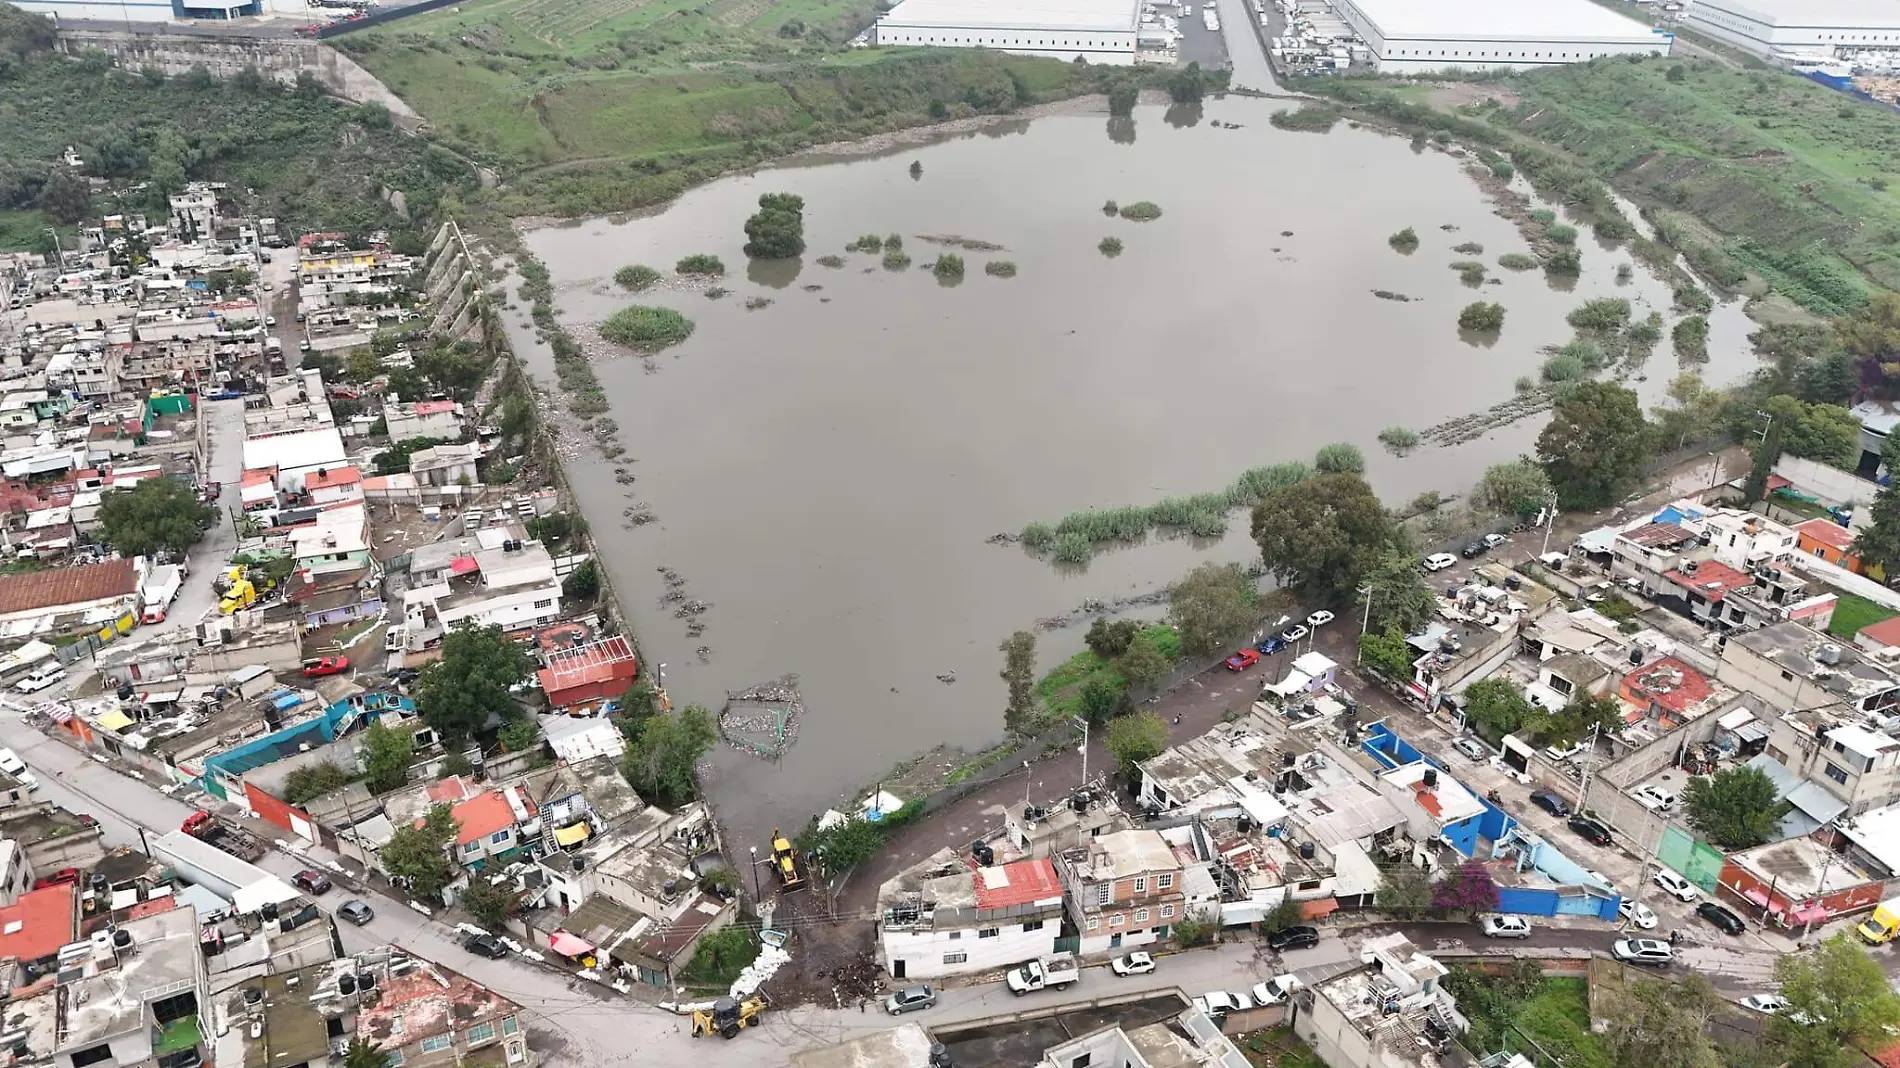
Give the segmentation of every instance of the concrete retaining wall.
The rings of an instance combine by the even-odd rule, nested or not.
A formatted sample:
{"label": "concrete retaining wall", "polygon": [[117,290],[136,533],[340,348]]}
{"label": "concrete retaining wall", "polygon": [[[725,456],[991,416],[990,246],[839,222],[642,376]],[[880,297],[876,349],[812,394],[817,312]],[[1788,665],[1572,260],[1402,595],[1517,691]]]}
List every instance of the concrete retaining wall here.
{"label": "concrete retaining wall", "polygon": [[230,37],[199,37],[165,33],[65,29],[58,34],[60,51],[72,56],[91,49],[107,52],[124,69],[135,71],[151,65],[171,75],[180,75],[200,65],[220,79],[229,79],[249,67],[286,84],[293,84],[300,73],[308,72],[331,93],[354,103],[377,102],[383,104],[398,123],[412,131],[422,124],[418,114],[363,67],[327,44],[299,39]]}

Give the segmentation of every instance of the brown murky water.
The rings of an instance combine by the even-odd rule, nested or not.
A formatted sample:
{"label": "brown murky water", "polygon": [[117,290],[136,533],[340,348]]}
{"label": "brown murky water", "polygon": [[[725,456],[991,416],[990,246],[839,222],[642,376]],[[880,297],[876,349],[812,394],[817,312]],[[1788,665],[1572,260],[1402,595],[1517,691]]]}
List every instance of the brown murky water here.
{"label": "brown murky water", "polygon": [[[561,316],[578,334],[635,299],[677,306],[698,322],[691,341],[650,362],[629,356],[599,364],[638,482],[623,488],[597,456],[576,461],[572,472],[623,599],[676,699],[718,706],[725,691],[795,671],[810,709],[795,749],[776,767],[722,752],[722,800],[740,823],[793,825],[903,757],[938,742],[977,748],[1000,735],[999,640],[1036,619],[1171,581],[1199,562],[1250,557],[1243,515],[1212,549],[1174,539],[1102,555],[1069,574],[984,538],[1085,507],[1148,503],[1167,495],[1219,489],[1247,466],[1309,458],[1320,444],[1347,439],[1367,451],[1373,485],[1392,503],[1429,488],[1462,493],[1487,464],[1531,450],[1540,418],[1459,447],[1390,457],[1374,441],[1388,424],[1421,428],[1504,400],[1517,376],[1538,373],[1539,347],[1571,338],[1562,316],[1587,296],[1619,294],[1668,313],[1668,290],[1643,273],[1621,286],[1612,273],[1629,256],[1585,243],[1585,272],[1571,292],[1554,292],[1541,273],[1492,272],[1502,283],[1470,290],[1448,268],[1458,242],[1482,242],[1485,262],[1526,246],[1449,156],[1413,153],[1405,140],[1342,127],[1325,136],[1280,132],[1267,123],[1276,103],[1230,97],[1193,112],[1140,108],[1131,138],[1100,115],[1059,115],[873,158],[807,160],[700,187],[652,218],[585,221],[526,235],[556,281]],[[948,287],[920,269],[894,273],[843,247],[859,234],[899,232],[920,264],[935,253],[917,234],[957,234],[1005,245],[1005,253],[966,253],[968,278]],[[762,191],[804,196],[809,250],[800,264],[744,265],[742,224]],[[697,252],[717,253],[735,270],[722,301],[679,287],[634,299],[610,283],[615,268],[636,261],[662,267]],[[1731,380],[1747,370],[1746,320],[1731,306],[1713,320],[1711,380]],[[660,603],[659,566],[677,568],[711,609],[698,639]],[[1453,327],[1459,308],[1479,297],[1505,304],[1509,320],[1495,347],[1467,345]],[[1147,224],[1103,217],[1103,201],[1155,200],[1166,214]],[[1640,388],[1652,402],[1677,370],[1665,337]],[[1041,638],[1044,668],[1081,646],[1078,628]],[[618,526],[629,488],[659,519],[638,531]],[[1393,253],[1385,238],[1410,225],[1422,240],[1413,256]],[[986,277],[987,258],[1014,260],[1016,279]],[[1119,259],[1096,252],[1105,235],[1126,242]],[[1374,298],[1374,288],[1409,294],[1411,304]],[[843,270],[814,263],[827,252],[847,256]],[[747,296],[771,297],[771,307],[746,311]]]}

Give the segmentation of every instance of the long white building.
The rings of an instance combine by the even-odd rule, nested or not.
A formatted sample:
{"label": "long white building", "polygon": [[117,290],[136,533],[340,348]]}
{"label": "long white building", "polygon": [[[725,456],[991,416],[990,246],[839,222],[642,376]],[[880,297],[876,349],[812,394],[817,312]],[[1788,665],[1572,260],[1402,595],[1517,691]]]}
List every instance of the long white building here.
{"label": "long white building", "polygon": [[1900,0],[1694,0],[1684,15],[1684,24],[1692,30],[1766,58],[1775,52],[1834,55],[1841,50],[1900,49]]}
{"label": "long white building", "polygon": [[1018,54],[1045,56],[1071,61],[1080,57],[1093,64],[1132,65],[1135,59],[1141,0],[902,0],[879,19],[874,30],[874,44],[887,46],[983,47]]}
{"label": "long white building", "polygon": [[1369,45],[1377,71],[1400,74],[1429,73],[1456,67],[1465,70],[1524,69],[1581,62],[1602,56],[1668,54],[1673,36],[1585,0],[1336,0],[1333,7]]}

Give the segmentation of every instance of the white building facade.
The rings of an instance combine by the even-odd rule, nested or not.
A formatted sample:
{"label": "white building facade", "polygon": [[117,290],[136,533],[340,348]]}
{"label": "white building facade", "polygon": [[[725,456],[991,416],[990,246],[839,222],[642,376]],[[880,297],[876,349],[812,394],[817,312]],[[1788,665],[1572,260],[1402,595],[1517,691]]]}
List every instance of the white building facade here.
{"label": "white building facade", "polygon": [[1135,61],[1140,12],[1140,0],[903,0],[879,19],[873,30],[873,42],[880,46],[980,47],[1024,55],[1043,56],[1071,61],[1081,57],[1091,64],[1132,65]]}
{"label": "white building facade", "polygon": [[1583,62],[1603,56],[1669,54],[1673,37],[1586,0],[1544,0],[1530,5],[1507,0],[1453,0],[1425,5],[1414,0],[1335,0],[1334,8],[1369,45],[1376,70],[1389,74],[1422,74],[1456,68],[1462,70],[1529,69]]}
{"label": "white building facade", "polygon": [[1763,57],[1779,52],[1832,56],[1844,51],[1900,49],[1900,0],[1695,0],[1683,15],[1684,24],[1695,31]]}
{"label": "white building facade", "polygon": [[1064,913],[1063,891],[1056,869],[1046,857],[969,870],[959,859],[941,857],[950,873],[938,876],[927,873],[911,881],[900,875],[880,896],[879,944],[886,972],[898,980],[931,979],[988,972],[1054,955]]}

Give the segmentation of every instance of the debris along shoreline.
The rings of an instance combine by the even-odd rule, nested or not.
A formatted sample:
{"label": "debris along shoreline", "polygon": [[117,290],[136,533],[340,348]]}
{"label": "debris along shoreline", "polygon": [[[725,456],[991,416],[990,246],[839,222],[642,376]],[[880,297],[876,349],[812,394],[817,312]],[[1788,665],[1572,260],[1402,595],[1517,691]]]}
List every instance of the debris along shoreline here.
{"label": "debris along shoreline", "polygon": [[804,708],[796,674],[788,674],[771,681],[738,691],[728,691],[726,702],[717,718],[717,728],[723,742],[737,751],[775,762],[796,742]]}

